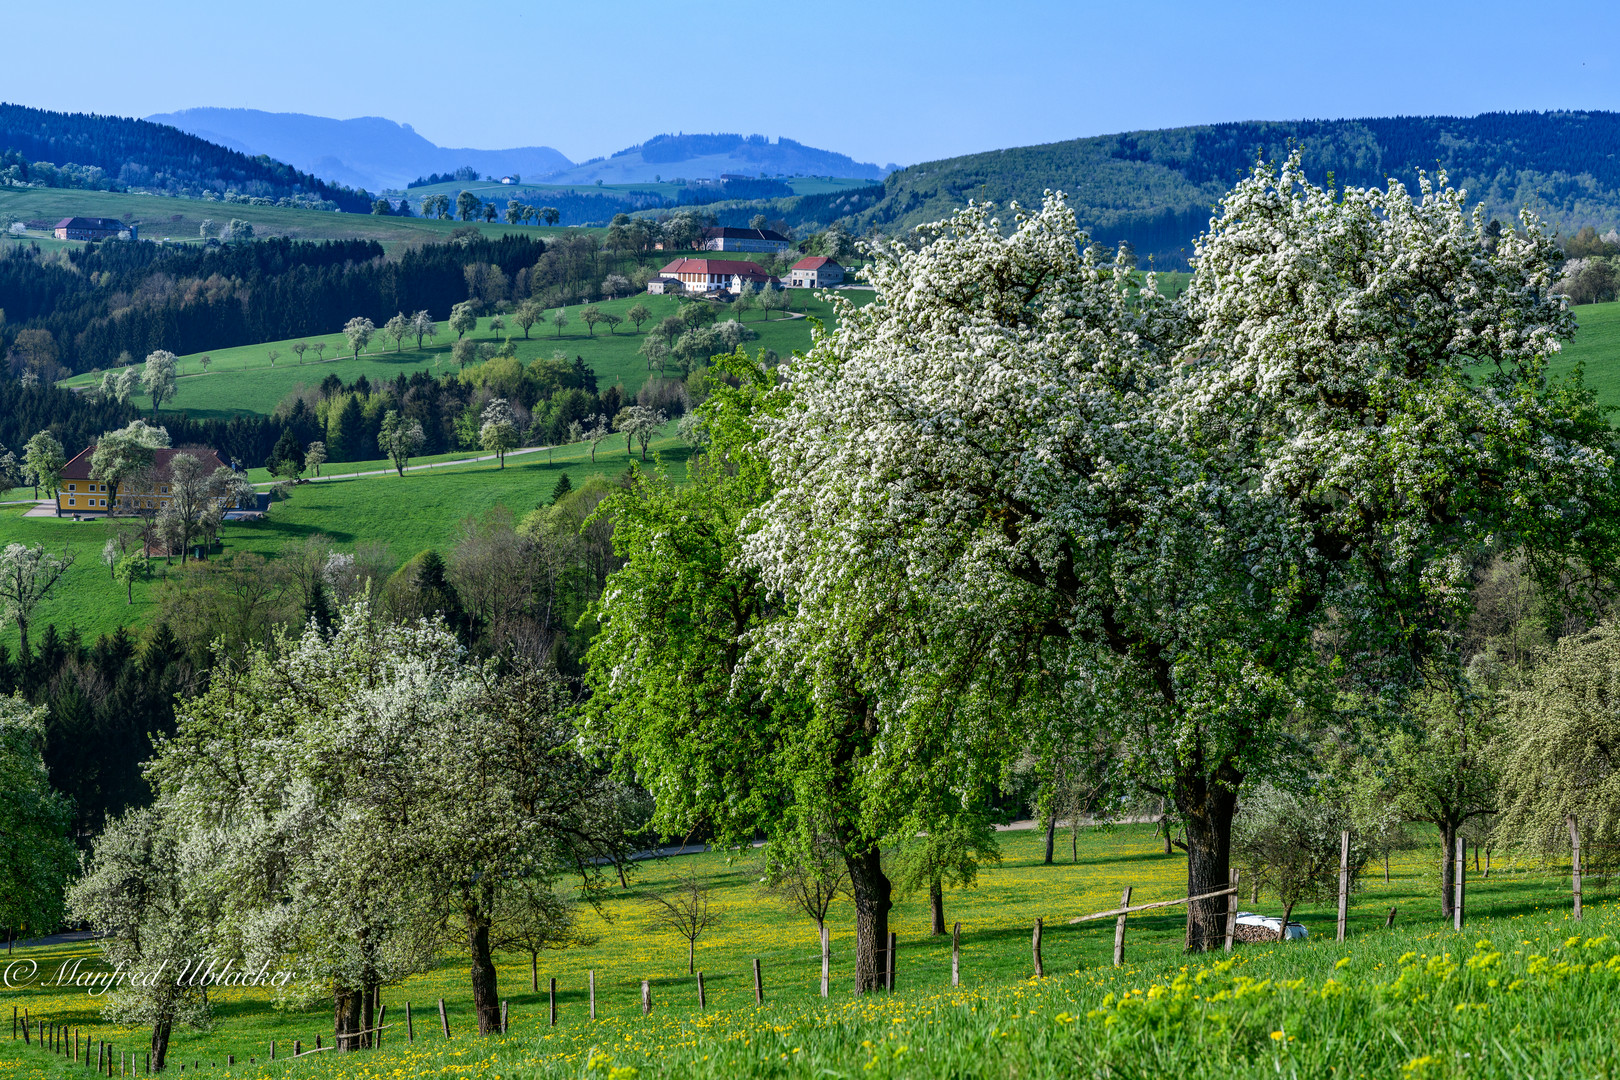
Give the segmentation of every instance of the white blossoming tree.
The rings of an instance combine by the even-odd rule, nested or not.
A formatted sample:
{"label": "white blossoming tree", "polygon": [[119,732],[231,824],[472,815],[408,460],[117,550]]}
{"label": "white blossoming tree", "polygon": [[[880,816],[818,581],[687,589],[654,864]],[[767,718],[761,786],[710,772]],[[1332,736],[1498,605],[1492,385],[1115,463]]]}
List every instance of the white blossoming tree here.
{"label": "white blossoming tree", "polygon": [[[823,701],[858,687],[887,734],[868,782],[901,793],[942,782],[966,792],[985,779],[1048,701],[1062,700],[1118,743],[1122,765],[1141,787],[1170,799],[1187,827],[1189,893],[1204,894],[1226,885],[1232,817],[1243,784],[1276,768],[1299,717],[1321,702],[1323,656],[1311,634],[1333,616],[1344,628],[1339,651],[1375,693],[1399,689],[1403,661],[1444,652],[1442,628],[1466,602],[1464,559],[1492,534],[1548,562],[1576,551],[1607,561],[1614,503],[1608,430],[1585,390],[1546,381],[1545,360],[1573,325],[1549,287],[1553,244],[1532,218],[1488,247],[1483,222],[1454,190],[1329,191],[1308,185],[1295,158],[1278,171],[1262,166],[1228,194],[1199,246],[1195,277],[1182,303],[1168,304],[1119,265],[1098,265],[1060,196],[1018,218],[1010,236],[978,206],[927,232],[919,251],[893,245],[869,269],[878,300],[858,310],[849,305],[788,376],[786,406],[763,440],[778,490],[753,516],[745,556],[792,610],[758,639],[778,672],[810,673]],[[1201,948],[1220,937],[1220,898],[1192,905],[1191,946]]]}

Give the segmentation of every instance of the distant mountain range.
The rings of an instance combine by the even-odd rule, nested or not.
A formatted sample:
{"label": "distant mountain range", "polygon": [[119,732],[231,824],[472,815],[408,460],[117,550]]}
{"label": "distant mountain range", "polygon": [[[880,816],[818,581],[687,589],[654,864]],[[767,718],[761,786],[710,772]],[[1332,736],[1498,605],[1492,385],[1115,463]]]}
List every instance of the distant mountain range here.
{"label": "distant mountain range", "polygon": [[339,120],[296,113],[274,113],[248,109],[194,108],[148,117],[152,122],[167,124],[216,143],[252,155],[263,154],[340,183],[373,191],[404,188],[411,180],[434,173],[448,173],[467,165],[482,175],[517,174],[532,181],[570,167],[573,163],[557,150],[543,146],[490,150],[439,147],[408,126],[378,116]]}
{"label": "distant mountain range", "polygon": [[844,154],[813,148],[782,136],[773,142],[763,135],[711,134],[664,134],[604,158],[593,159],[547,179],[547,183],[643,183],[657,180],[715,178],[729,174],[748,177],[808,175],[879,180],[898,167],[858,162]]}
{"label": "distant mountain range", "polygon": [[490,150],[439,147],[405,125],[378,116],[340,120],[295,113],[273,113],[249,109],[194,108],[146,118],[250,155],[262,154],[339,183],[375,191],[403,188],[415,178],[471,167],[481,176],[519,175],[524,181],[566,184],[651,182],[659,177],[717,178],[723,175],[819,175],[881,179],[888,170],[783,138],[773,142],[762,135],[661,135],[611,156],[576,165],[557,150],[543,146]]}
{"label": "distant mountain range", "polygon": [[1463,188],[1493,216],[1511,222],[1526,205],[1566,233],[1591,224],[1601,233],[1620,224],[1620,112],[1493,113],[1472,117],[1398,117],[1327,121],[1246,122],[1126,133],[985,152],[909,166],[886,177],[882,199],[833,209],[853,229],[895,232],[944,217],[971,199],[1038,205],[1044,188],[1065,191],[1081,222],[1096,239],[1112,245],[1128,240],[1145,263],[1150,254],[1160,268],[1182,270],[1219,197],[1262,156],[1277,161],[1297,144],[1312,180],[1364,187],[1399,179],[1415,192],[1418,170],[1446,170],[1450,184]]}

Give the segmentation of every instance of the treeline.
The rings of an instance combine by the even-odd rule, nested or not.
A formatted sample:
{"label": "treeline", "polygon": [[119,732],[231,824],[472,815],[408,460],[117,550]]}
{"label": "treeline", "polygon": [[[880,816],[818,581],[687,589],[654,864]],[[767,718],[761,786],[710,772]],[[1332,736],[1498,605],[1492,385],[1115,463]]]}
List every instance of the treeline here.
{"label": "treeline", "polygon": [[0,102],[0,150],[9,152],[7,161],[0,163],[0,179],[7,183],[59,182],[63,173],[40,170],[37,176],[30,163],[43,162],[59,167],[78,166],[66,173],[73,181],[65,186],[89,186],[87,169],[99,170],[96,186],[115,191],[137,188],[193,197],[231,193],[273,199],[306,197],[326,202],[346,212],[368,212],[371,200],[367,193],[324,181],[263,155],[251,157],[165,125],[138,119],[80,113],[60,113]]}
{"label": "treeline", "polygon": [[384,259],[380,244],[357,240],[309,242],[276,238],[204,248],[165,248],[147,244],[106,243],[48,255],[34,246],[14,245],[0,261],[0,307],[6,314],[0,344],[11,348],[22,330],[43,329],[51,335],[50,360],[73,373],[111,367],[161,348],[181,354],[332,331],[350,318],[362,315],[380,323],[399,311],[427,310],[441,320],[468,293],[464,268],[474,263],[495,266],[511,277],[539,262],[547,247],[541,239],[513,235],[490,240],[474,233],[451,242],[409,249],[397,259]]}

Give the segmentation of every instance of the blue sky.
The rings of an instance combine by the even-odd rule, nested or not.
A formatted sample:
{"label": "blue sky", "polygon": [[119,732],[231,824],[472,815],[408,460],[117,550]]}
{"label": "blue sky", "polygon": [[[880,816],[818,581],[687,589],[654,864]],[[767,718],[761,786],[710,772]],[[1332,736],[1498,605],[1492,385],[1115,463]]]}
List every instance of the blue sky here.
{"label": "blue sky", "polygon": [[[419,2],[163,2],[69,2],[8,5],[0,64],[0,99],[55,109],[138,115],[209,105],[339,116],[379,115],[407,123],[441,146],[551,145],[576,160],[612,152],[664,131],[725,131],[782,135],[869,161],[906,164],[968,152],[1126,130],[1220,121],[1573,108],[1620,110],[1620,3],[1513,4],[1315,3],[1033,2],[758,0],[743,4],[639,3]],[[52,43],[102,41],[84,53]]]}

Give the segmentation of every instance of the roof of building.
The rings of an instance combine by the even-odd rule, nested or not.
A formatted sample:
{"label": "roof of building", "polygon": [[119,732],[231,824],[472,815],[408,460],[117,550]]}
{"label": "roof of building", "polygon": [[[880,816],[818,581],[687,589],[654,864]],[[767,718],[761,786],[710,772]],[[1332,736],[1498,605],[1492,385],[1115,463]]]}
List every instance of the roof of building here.
{"label": "roof of building", "polygon": [[[182,452],[203,456],[211,456],[218,467],[226,467],[226,463],[219,456],[216,451],[206,447],[188,446],[177,448],[164,448],[154,451],[154,469],[160,477],[166,475],[170,464],[174,456]],[[92,445],[83,450],[66,464],[61,475],[63,480],[90,480],[90,462],[96,446]]]}
{"label": "roof of building", "polygon": [[61,219],[54,228],[77,228],[81,229],[122,230],[129,227],[119,219],[101,218],[91,218],[74,216]]}
{"label": "roof of building", "polygon": [[842,271],[843,267],[830,258],[818,256],[811,256],[803,259],[793,265],[790,269],[797,270],[814,270],[826,267],[836,267]]}
{"label": "roof of building", "polygon": [[671,262],[661,269],[660,274],[669,275],[684,273],[729,276],[742,276],[750,280],[764,280],[770,277],[758,264],[749,261],[681,258]]}
{"label": "roof of building", "polygon": [[778,243],[788,243],[787,238],[774,230],[732,227],[712,227],[704,230],[704,239],[744,239]]}

